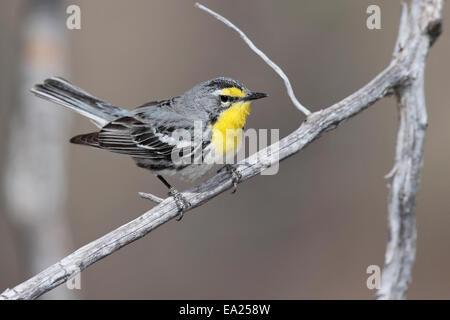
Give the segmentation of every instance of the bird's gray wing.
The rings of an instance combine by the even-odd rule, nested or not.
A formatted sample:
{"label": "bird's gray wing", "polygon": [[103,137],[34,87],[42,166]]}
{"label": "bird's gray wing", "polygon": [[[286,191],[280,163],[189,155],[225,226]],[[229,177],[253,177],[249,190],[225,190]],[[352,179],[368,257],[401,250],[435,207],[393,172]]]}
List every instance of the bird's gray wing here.
{"label": "bird's gray wing", "polygon": [[[158,112],[152,115],[146,114],[136,114],[132,116],[123,117],[113,121],[102,128],[98,135],[98,143],[100,148],[113,152],[130,155],[136,158],[143,158],[151,160],[172,162],[172,152],[176,149],[181,147],[180,142],[173,134],[175,130],[184,129],[189,132],[193,130],[193,125],[190,121],[165,111],[164,113]],[[185,141],[183,146],[187,146]]]}
{"label": "bird's gray wing", "polygon": [[145,112],[151,109],[158,108],[163,108],[167,106],[170,106],[171,102],[174,99],[166,99],[162,100],[158,100],[145,103],[137,107],[133,111],[134,114]]}

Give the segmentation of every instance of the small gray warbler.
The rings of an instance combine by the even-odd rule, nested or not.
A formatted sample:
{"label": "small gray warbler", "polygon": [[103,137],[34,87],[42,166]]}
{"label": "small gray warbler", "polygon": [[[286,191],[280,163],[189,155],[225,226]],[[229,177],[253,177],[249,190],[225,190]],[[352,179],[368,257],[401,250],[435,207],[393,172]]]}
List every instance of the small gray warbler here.
{"label": "small gray warbler", "polygon": [[[242,129],[250,112],[252,100],[267,97],[265,93],[252,92],[237,81],[229,78],[221,77],[201,83],[179,96],[169,99],[146,103],[133,110],[128,110],[114,106],[97,98],[59,77],[52,77],[33,87],[31,91],[38,96],[71,109],[88,118],[99,127],[100,131],[74,136],[70,142],[131,156],[139,167],[151,170],[169,189],[169,196],[174,197],[180,213],[180,220],[184,211],[190,204],[183,196],[164,179],[163,175],[178,175],[183,179],[194,180],[209,172],[215,163],[211,159],[234,156],[242,139]],[[202,161],[174,161],[174,154],[181,155],[184,160],[188,159],[193,160],[195,152],[200,151]],[[175,138],[174,134],[178,129],[192,134],[189,141]],[[226,165],[232,176],[235,191],[240,176],[230,165]],[[196,123],[200,123],[202,139],[195,139],[193,134]]]}

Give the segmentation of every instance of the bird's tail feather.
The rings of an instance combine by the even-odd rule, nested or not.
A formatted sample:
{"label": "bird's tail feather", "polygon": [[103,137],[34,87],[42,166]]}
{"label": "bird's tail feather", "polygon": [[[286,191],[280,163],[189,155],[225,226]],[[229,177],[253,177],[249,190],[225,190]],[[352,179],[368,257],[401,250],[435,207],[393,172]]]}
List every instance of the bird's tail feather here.
{"label": "bird's tail feather", "polygon": [[101,127],[118,118],[124,116],[128,113],[126,110],[116,107],[93,96],[63,79],[58,77],[54,77],[47,79],[41,84],[36,85],[30,90],[35,94],[40,97],[61,105],[71,109],[82,115],[87,117]]}

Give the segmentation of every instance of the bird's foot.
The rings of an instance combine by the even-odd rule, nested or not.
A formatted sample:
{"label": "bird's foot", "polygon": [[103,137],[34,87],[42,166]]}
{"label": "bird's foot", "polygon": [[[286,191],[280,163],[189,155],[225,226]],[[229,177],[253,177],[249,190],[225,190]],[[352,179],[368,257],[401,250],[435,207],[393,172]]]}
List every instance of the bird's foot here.
{"label": "bird's foot", "polygon": [[175,188],[171,187],[169,190],[168,195],[173,197],[176,203],[179,213],[179,214],[176,220],[179,221],[183,218],[184,211],[190,207],[191,203],[185,199],[181,193],[177,190]]}
{"label": "bird's foot", "polygon": [[242,176],[231,164],[227,164],[218,171],[218,173],[223,171],[224,170],[225,170],[230,174],[232,179],[233,189],[232,194],[234,194],[237,190],[237,186],[241,179],[242,179]]}

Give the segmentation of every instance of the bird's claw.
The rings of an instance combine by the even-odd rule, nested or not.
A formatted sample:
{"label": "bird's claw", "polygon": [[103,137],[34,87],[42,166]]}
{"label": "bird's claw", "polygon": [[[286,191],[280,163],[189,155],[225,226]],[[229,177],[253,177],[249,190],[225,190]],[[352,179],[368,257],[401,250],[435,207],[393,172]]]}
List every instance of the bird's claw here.
{"label": "bird's claw", "polygon": [[231,193],[234,194],[237,190],[237,186],[241,179],[242,179],[242,175],[230,164],[228,164],[218,171],[221,172],[222,170],[226,170],[231,176],[233,185],[233,189]]}
{"label": "bird's claw", "polygon": [[184,211],[190,207],[191,203],[187,200],[183,196],[179,191],[172,187],[169,190],[168,195],[173,197],[176,203],[179,213],[179,214],[176,220],[179,221],[183,218]]}

